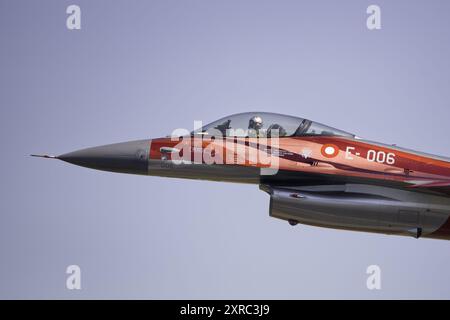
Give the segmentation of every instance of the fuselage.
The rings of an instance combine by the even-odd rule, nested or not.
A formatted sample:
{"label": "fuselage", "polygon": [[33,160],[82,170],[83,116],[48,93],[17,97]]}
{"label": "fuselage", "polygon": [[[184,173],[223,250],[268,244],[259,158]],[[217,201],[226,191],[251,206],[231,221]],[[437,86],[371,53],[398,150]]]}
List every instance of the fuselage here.
{"label": "fuselage", "polygon": [[[318,212],[301,207],[305,202],[293,205],[293,210],[306,214],[277,214],[271,201],[271,215],[280,218],[318,226],[354,230],[426,237],[444,239],[450,239],[450,199],[446,190],[438,187],[447,184],[450,179],[450,162],[444,158],[349,137],[321,137],[294,137],[278,138],[277,148],[272,147],[269,153],[277,157],[276,168],[272,170],[270,164],[248,159],[252,149],[260,149],[264,154],[268,151],[258,138],[226,138],[213,141],[196,137],[186,137],[182,139],[165,138],[153,139],[150,146],[148,174],[158,176],[260,184],[291,192],[292,188],[321,186],[322,190],[327,191],[326,186],[330,188],[347,185],[347,194],[356,194],[379,198],[350,201],[339,201],[343,197],[333,198],[318,198],[313,204],[314,208],[328,202],[332,214],[325,215]],[[175,162],[171,159],[173,152],[184,152],[189,151],[188,155],[179,156]],[[361,217],[367,217],[362,223],[355,222]],[[213,162],[210,155],[213,149],[215,152]],[[272,192],[270,197],[275,197],[276,192]],[[267,145],[271,145],[270,141],[264,140]],[[314,199],[311,193],[307,199]]]}
{"label": "fuselage", "polygon": [[[351,134],[305,120],[273,114],[262,114],[266,118],[271,116],[276,120],[282,120],[284,128],[277,123],[277,129],[283,130],[281,136],[272,134],[273,124],[262,134],[251,135],[248,131],[243,135],[212,135],[211,127],[228,133],[232,121],[226,118],[212,124],[208,130],[203,130],[179,137],[175,136],[127,142],[85,149],[61,155],[55,158],[75,164],[99,170],[155,176],[257,184],[271,196],[270,215],[292,222],[342,229],[445,239],[450,239],[450,182],[450,162],[448,158],[441,157],[360,139]],[[229,116],[237,121],[247,114]]]}
{"label": "fuselage", "polygon": [[[275,148],[269,139],[264,140],[264,146],[258,138],[226,138],[214,141],[194,137],[153,139],[150,144],[149,151],[149,174],[180,177],[184,169],[191,170],[196,165],[209,165],[218,168],[214,169],[204,169],[205,179],[217,180],[219,171],[237,170],[241,173],[248,172],[244,176],[240,174],[235,178],[226,174],[222,178],[236,182],[259,183],[269,181],[279,184],[297,184],[298,180],[306,178],[339,180],[351,182],[367,182],[384,185],[418,187],[423,184],[445,182],[450,181],[450,162],[441,157],[423,154],[392,146],[391,147],[354,138],[338,137],[310,136],[312,137],[293,137],[279,138]],[[263,153],[266,145],[271,146],[270,156],[278,158],[274,174],[260,175],[260,168],[271,168],[271,164],[249,159],[250,150],[258,149],[255,154]],[[181,154],[181,160],[176,164],[171,161],[174,152],[181,152],[189,149],[190,155]],[[215,155],[214,160],[204,158],[214,150]],[[226,166],[232,168],[220,168]],[[200,166],[199,171],[204,167]]]}

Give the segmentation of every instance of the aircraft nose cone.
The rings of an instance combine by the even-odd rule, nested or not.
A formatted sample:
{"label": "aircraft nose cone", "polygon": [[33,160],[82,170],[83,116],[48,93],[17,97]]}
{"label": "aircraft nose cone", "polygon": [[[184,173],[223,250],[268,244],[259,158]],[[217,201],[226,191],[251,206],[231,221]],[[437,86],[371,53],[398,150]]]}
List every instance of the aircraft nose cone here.
{"label": "aircraft nose cone", "polygon": [[106,145],[79,150],[61,155],[57,157],[59,159],[69,163],[81,166],[100,170],[124,173],[141,174],[148,174],[148,159],[151,140],[140,140],[138,141],[133,141]]}

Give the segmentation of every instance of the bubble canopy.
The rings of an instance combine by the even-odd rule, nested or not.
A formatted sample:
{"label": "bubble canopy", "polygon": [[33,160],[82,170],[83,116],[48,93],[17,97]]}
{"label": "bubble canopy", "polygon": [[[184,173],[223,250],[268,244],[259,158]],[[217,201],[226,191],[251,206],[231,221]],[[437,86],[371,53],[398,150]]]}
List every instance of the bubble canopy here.
{"label": "bubble canopy", "polygon": [[356,137],[353,134],[302,118],[282,114],[263,112],[247,112],[226,116],[190,133],[194,136],[199,135],[237,137],[272,137],[276,136],[283,137],[306,136],[335,136]]}

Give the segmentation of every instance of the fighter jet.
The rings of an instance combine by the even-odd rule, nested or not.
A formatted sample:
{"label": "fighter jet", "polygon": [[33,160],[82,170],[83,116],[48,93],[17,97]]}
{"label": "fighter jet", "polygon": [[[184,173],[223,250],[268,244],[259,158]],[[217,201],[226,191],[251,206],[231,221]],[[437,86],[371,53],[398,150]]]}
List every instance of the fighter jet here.
{"label": "fighter jet", "polygon": [[162,138],[125,142],[84,149],[56,156],[38,155],[34,156],[57,159],[80,166],[107,171],[165,177],[195,179],[255,184],[270,196],[269,215],[287,221],[292,225],[303,224],[337,229],[450,240],[450,158],[410,150],[396,146],[365,140],[353,134],[316,122],[302,118],[280,114],[261,112],[249,112],[227,116],[191,132],[185,130]]}

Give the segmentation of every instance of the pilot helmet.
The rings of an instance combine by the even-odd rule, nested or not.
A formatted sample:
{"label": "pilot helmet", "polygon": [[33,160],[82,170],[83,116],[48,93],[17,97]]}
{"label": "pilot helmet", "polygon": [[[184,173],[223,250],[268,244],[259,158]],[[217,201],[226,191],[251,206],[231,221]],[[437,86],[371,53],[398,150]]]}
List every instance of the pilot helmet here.
{"label": "pilot helmet", "polygon": [[259,116],[253,116],[249,121],[249,129],[253,129],[257,130],[261,129],[263,125],[263,121],[261,117]]}

